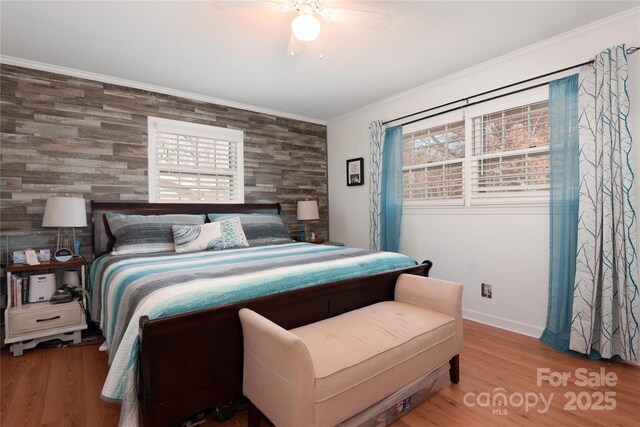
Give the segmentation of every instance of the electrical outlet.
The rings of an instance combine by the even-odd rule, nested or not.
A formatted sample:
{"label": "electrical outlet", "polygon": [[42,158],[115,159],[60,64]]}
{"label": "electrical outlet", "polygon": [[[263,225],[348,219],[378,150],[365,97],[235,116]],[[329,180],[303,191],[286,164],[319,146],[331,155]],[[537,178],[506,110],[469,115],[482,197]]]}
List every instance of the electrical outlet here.
{"label": "electrical outlet", "polygon": [[492,297],[492,286],[491,284],[483,283],[481,285],[481,295],[482,297],[491,299]]}

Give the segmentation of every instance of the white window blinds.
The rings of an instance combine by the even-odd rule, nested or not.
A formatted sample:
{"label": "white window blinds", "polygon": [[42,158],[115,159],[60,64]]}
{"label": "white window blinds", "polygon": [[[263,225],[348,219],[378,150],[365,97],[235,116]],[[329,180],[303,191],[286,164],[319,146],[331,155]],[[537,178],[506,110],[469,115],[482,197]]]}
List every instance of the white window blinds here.
{"label": "white window blinds", "polygon": [[177,202],[228,203],[244,201],[243,162],[243,131],[149,117],[149,196],[151,202]]}
{"label": "white window blinds", "polygon": [[548,92],[546,87],[524,93],[446,113],[409,124],[403,127],[403,159],[404,199],[408,206],[462,205],[466,206],[493,205],[513,206],[518,205],[538,205],[548,203],[549,191],[549,142],[550,136],[548,102]]}
{"label": "white window blinds", "polygon": [[463,120],[403,134],[403,161],[404,199],[410,201],[427,200],[447,200],[462,203],[464,195],[463,168],[465,153],[465,124]]}
{"label": "white window blinds", "polygon": [[500,199],[522,199],[547,201],[549,186],[549,123],[548,100],[479,116],[472,118],[473,137],[473,147],[471,161],[471,199],[478,201],[496,201]]}

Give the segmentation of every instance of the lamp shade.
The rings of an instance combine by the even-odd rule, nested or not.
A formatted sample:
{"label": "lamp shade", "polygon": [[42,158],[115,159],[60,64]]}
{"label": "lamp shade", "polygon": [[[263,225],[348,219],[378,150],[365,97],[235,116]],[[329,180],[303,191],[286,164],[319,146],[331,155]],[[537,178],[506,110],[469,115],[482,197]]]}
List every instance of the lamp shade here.
{"label": "lamp shade", "polygon": [[298,201],[297,208],[297,220],[315,220],[319,219],[319,215],[317,201]]}
{"label": "lamp shade", "polygon": [[51,197],[47,199],[42,225],[44,227],[83,227],[87,226],[85,201],[83,198],[67,197]]}

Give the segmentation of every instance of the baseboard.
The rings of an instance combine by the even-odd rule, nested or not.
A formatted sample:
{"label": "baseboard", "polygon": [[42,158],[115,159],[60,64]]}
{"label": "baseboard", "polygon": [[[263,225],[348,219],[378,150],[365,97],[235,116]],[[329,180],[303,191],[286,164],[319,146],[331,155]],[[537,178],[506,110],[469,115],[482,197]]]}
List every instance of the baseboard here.
{"label": "baseboard", "polygon": [[544,328],[537,326],[501,317],[463,308],[463,318],[485,324],[535,338],[539,338],[542,334]]}
{"label": "baseboard", "polygon": [[[463,318],[469,320],[506,330],[539,339],[544,329],[545,328],[501,317],[463,308]],[[621,363],[636,367],[640,367],[640,358],[637,362],[630,362],[624,361]]]}

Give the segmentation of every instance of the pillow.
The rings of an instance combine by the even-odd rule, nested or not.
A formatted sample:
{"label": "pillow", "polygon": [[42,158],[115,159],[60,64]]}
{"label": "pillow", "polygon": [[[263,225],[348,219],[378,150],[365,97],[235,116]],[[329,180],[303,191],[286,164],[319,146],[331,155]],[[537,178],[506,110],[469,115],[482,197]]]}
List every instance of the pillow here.
{"label": "pillow", "polygon": [[275,244],[291,243],[291,239],[287,230],[282,222],[281,216],[265,214],[208,214],[210,221],[215,222],[230,217],[237,217],[239,218],[247,240],[250,246],[255,246]]}
{"label": "pillow", "polygon": [[240,247],[245,247],[249,246],[247,239],[242,226],[240,218],[236,217],[229,218],[219,221],[222,233],[223,241],[225,248]]}
{"label": "pillow", "polygon": [[111,232],[117,240],[111,253],[114,255],[151,253],[169,251],[175,251],[174,247],[172,225],[189,225],[204,224],[205,215],[170,214],[166,215],[129,215],[110,212],[106,214]]}
{"label": "pillow", "polygon": [[245,247],[249,246],[243,231],[239,218],[233,217],[217,222],[200,225],[176,225],[172,226],[173,236],[176,253],[181,253],[199,251],[212,249],[217,250],[238,247]]}

